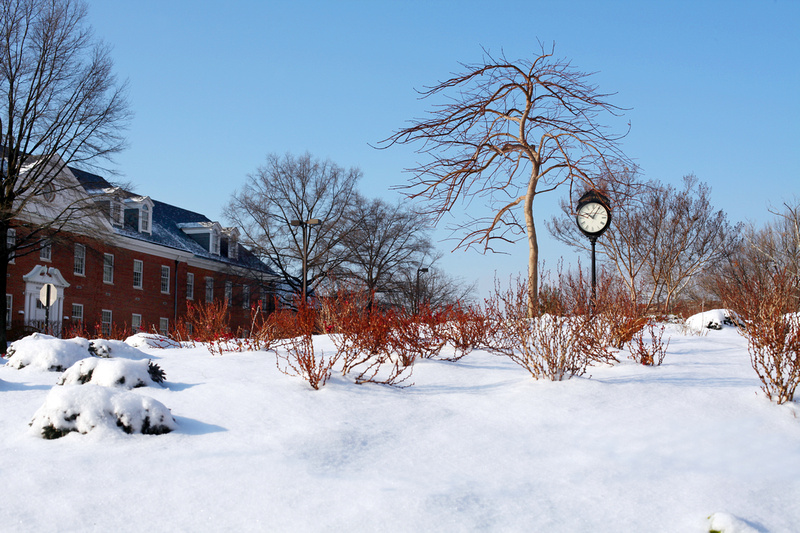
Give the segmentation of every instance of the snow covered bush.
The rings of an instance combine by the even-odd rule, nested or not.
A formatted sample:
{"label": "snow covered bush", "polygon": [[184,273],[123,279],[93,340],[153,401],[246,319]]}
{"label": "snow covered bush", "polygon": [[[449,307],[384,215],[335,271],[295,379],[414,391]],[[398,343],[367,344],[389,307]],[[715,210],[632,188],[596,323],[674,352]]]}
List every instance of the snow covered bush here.
{"label": "snow covered bush", "polygon": [[181,343],[168,337],[159,334],[138,332],[134,335],[130,336],[125,339],[124,343],[135,348],[180,348],[182,347]]}
{"label": "snow covered bush", "polygon": [[126,433],[163,434],[176,429],[177,425],[168,408],[152,398],[125,391],[121,392],[113,389],[96,385],[67,385],[62,387],[54,387],[47,396],[44,404],[36,411],[30,424],[32,432],[46,439],[55,439],[66,435],[71,432],[85,434],[98,428],[110,430],[121,430]]}
{"label": "snow covered bush", "polygon": [[714,309],[693,315],[686,319],[686,325],[693,330],[700,331],[704,329],[717,330],[722,330],[724,326],[736,327],[739,322],[734,313],[727,309]]}
{"label": "snow covered bush", "polygon": [[164,371],[157,365],[148,360],[135,361],[123,359],[110,359],[88,358],[77,362],[64,372],[57,382],[58,385],[84,384],[88,383],[110,387],[123,387],[129,389],[148,386],[154,386],[158,383],[163,383],[165,376]]}
{"label": "snow covered bush", "polygon": [[10,344],[8,351],[9,359],[6,365],[18,369],[29,367],[44,371],[55,371],[62,372],[80,360],[91,356],[89,343],[87,339],[78,337],[66,340],[39,333],[35,333]]}
{"label": "snow covered bush", "polygon": [[101,339],[93,339],[89,341],[89,350],[92,354],[102,358],[123,358],[137,360],[145,359],[149,356],[135,347],[130,345],[126,342],[117,340]]}

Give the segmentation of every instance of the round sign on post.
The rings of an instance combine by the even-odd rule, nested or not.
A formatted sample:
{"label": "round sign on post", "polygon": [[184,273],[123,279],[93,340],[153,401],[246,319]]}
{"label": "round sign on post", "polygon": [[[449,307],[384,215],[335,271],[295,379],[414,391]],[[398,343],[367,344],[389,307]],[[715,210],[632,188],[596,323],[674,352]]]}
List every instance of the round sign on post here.
{"label": "round sign on post", "polygon": [[40,291],[40,295],[39,299],[45,308],[49,308],[56,302],[57,298],[57,291],[56,287],[52,284],[48,283],[43,286]]}

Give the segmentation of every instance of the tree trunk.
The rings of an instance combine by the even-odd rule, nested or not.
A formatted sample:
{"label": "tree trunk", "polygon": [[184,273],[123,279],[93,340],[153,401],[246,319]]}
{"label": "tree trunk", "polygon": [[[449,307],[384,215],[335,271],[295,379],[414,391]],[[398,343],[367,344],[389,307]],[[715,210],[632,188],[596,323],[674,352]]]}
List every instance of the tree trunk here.
{"label": "tree trunk", "polygon": [[535,195],[536,184],[538,177],[538,165],[534,164],[524,204],[524,210],[528,243],[529,247],[528,270],[528,299],[527,312],[528,318],[532,318],[538,315],[538,243],[533,215],[533,202]]}

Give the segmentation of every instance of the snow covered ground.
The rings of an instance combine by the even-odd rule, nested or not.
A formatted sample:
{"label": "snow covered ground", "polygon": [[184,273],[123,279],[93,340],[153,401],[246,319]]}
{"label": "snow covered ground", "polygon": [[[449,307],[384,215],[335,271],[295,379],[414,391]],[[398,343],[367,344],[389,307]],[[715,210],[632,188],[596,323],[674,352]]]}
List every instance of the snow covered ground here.
{"label": "snow covered ground", "polygon": [[[322,390],[314,391],[302,380],[279,373],[272,352],[231,353],[212,357],[205,348],[179,349],[141,348],[166,372],[166,384],[125,390],[157,400],[171,410],[178,429],[163,435],[126,434],[108,426],[50,441],[39,438],[28,425],[62,374],[35,368],[0,367],[0,531],[478,531],[617,532],[628,531],[704,532],[713,524],[730,532],[788,532],[800,530],[800,405],[777,406],[763,398],[743,340],[731,326],[702,336],[686,335],[670,325],[671,342],[662,367],[643,367],[626,360],[612,367],[593,367],[585,377],[557,383],[536,381],[506,358],[475,351],[457,363],[429,360],[417,362],[409,389],[357,384],[336,374]],[[334,349],[326,337],[314,339],[326,353]]]}

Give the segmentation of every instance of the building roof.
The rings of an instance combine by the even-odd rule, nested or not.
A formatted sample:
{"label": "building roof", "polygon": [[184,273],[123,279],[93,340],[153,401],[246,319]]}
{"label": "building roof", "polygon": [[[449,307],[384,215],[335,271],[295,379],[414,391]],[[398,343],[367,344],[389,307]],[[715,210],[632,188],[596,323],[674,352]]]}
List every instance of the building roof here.
{"label": "building roof", "polygon": [[[153,204],[151,233],[140,232],[126,226],[113,228],[118,234],[133,239],[144,241],[190,253],[197,257],[217,262],[262,272],[269,275],[275,275],[273,271],[249,250],[240,244],[235,259],[211,253],[182,230],[185,227],[211,227],[216,223],[209,219],[205,215],[155,200],[151,200]],[[115,191],[127,198],[141,198],[141,196],[115,187],[101,176],[71,167],[69,169],[89,195],[94,195]]]}

